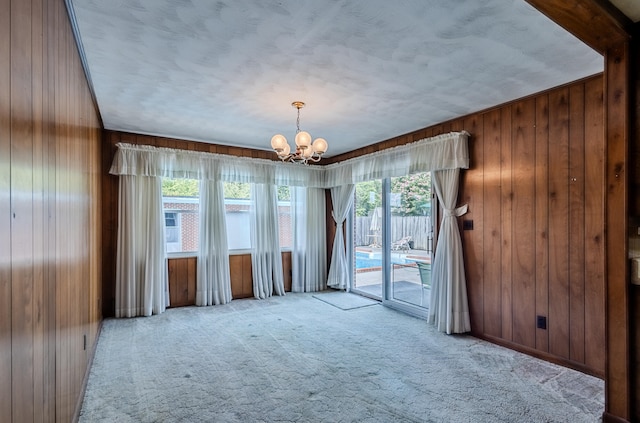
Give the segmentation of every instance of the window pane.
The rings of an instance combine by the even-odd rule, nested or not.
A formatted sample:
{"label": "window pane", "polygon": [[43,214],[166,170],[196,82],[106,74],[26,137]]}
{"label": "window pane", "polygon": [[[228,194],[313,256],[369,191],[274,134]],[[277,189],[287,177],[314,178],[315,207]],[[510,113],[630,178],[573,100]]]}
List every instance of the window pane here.
{"label": "window pane", "polygon": [[382,298],[382,284],[383,280],[382,267],[382,252],[381,248],[383,227],[382,194],[382,180],[373,180],[356,184],[354,210],[355,219],[354,232],[354,248],[355,266],[354,289],[364,294],[378,298]]}
{"label": "window pane", "polygon": [[278,208],[279,230],[279,240],[281,248],[290,248],[293,246],[292,233],[291,203],[290,190],[288,186],[278,186]]}
{"label": "window pane", "polygon": [[432,195],[430,173],[422,173],[401,177],[390,178],[390,186],[389,203],[391,214],[390,224],[391,242],[390,246],[392,295],[393,299],[426,308],[429,303],[431,272],[431,264],[430,241],[433,237],[431,219]]}
{"label": "window pane", "polygon": [[198,250],[199,200],[199,181],[191,179],[177,179],[163,178],[163,207],[165,214],[165,231],[166,249],[167,253],[178,252],[195,252]]}
{"label": "window pane", "polygon": [[247,183],[224,182],[225,207],[227,231],[228,243],[229,250],[246,249],[251,249],[250,232],[250,185]]}

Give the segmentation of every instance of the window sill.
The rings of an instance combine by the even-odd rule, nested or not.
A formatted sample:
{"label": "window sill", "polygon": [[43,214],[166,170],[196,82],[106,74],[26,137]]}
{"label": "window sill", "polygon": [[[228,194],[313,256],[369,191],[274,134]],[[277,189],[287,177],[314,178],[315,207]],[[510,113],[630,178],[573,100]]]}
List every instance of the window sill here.
{"label": "window sill", "polygon": [[[167,259],[191,258],[197,258],[199,252],[177,252],[167,253],[166,256]],[[252,250],[250,249],[238,249],[234,250],[229,250],[229,256],[240,255],[246,255],[251,254]],[[291,252],[291,248],[281,248],[281,253],[287,252]]]}

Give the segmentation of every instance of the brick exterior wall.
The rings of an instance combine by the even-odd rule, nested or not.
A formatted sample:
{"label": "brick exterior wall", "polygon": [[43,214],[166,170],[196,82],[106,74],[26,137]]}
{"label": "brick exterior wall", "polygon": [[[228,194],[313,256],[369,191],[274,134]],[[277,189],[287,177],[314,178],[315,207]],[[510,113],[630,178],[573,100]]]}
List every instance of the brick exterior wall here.
{"label": "brick exterior wall", "polygon": [[[178,218],[180,229],[180,244],[177,248],[177,251],[188,252],[197,251],[199,243],[198,224],[199,226],[199,204],[190,202],[164,202],[164,210],[178,211]],[[279,223],[280,235],[279,239],[281,248],[286,247],[291,247],[293,243],[293,238],[291,224],[291,215],[289,206],[279,206]],[[243,212],[248,214],[250,208],[250,204],[225,204],[226,213]]]}

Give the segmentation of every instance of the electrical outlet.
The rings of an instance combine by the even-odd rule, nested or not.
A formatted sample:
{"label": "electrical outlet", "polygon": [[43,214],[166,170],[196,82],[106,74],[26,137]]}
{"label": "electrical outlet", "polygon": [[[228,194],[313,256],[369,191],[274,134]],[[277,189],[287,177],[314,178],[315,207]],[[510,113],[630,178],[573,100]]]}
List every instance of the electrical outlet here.
{"label": "electrical outlet", "polygon": [[547,321],[545,316],[537,316],[537,328],[540,329],[547,329]]}

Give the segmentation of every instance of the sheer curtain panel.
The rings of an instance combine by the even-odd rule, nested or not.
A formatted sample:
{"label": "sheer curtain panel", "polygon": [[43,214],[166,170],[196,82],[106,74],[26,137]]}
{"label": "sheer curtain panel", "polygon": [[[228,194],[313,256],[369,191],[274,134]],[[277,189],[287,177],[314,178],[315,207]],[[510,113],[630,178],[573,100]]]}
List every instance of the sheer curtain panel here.
{"label": "sheer curtain panel", "polygon": [[157,177],[121,175],[119,181],[118,223],[116,269],[116,317],[148,316],[162,313],[169,304],[167,267],[165,251],[164,226],[164,215],[162,205],[162,187],[161,178]]}
{"label": "sheer curtain panel", "polygon": [[278,295],[285,295],[282,263],[282,259],[279,242],[277,192],[275,184],[251,184],[251,239],[252,251],[251,255],[252,263],[253,289],[255,298],[262,299],[272,296],[274,291]]}
{"label": "sheer curtain panel", "polygon": [[346,257],[344,234],[343,225],[348,213],[352,206],[354,201],[355,187],[354,183],[331,188],[331,196],[333,207],[332,216],[336,226],[336,230],[333,244],[332,255],[327,285],[336,289],[345,289],[350,290],[349,281],[349,277],[350,267]]}
{"label": "sheer curtain panel", "polygon": [[432,283],[429,316],[428,320],[436,326],[438,330],[448,334],[469,332],[471,328],[468,305],[462,244],[456,217],[464,215],[467,211],[467,205],[455,208],[458,191],[459,169],[449,169],[432,172],[432,183],[443,208],[443,213],[436,251],[432,267]]}
{"label": "sheer curtain panel", "polygon": [[197,265],[197,276],[196,305],[203,306],[224,304],[231,301],[231,291],[230,272],[225,215],[224,188],[222,181],[206,180],[200,180],[199,247]]}
{"label": "sheer curtain panel", "polygon": [[292,274],[292,292],[314,292],[326,289],[326,232],[324,224],[326,220],[326,211],[325,190],[317,188],[291,187],[293,212],[292,214],[293,224]]}

